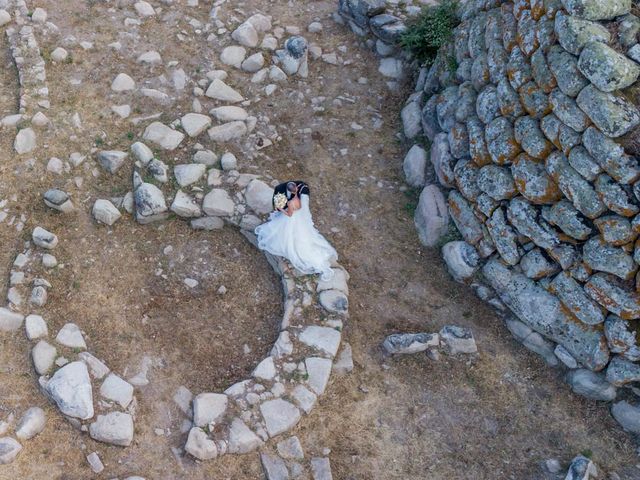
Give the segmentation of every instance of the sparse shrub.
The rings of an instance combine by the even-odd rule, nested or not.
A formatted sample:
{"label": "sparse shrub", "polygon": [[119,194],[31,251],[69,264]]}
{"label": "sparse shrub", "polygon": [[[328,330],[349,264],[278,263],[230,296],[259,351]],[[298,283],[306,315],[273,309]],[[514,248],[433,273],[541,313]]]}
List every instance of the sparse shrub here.
{"label": "sparse shrub", "polygon": [[424,7],[422,12],[412,23],[408,24],[406,32],[402,35],[400,43],[402,47],[411,51],[417,59],[428,65],[432,64],[437,54],[439,48],[450,41],[453,35],[453,29],[458,25],[459,21],[456,15],[457,3],[445,0],[441,5]]}

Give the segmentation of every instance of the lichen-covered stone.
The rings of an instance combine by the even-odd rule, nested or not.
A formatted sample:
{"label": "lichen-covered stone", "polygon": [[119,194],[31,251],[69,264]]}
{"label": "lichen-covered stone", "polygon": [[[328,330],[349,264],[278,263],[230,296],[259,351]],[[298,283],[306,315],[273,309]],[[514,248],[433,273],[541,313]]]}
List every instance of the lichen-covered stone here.
{"label": "lichen-covered stone", "polygon": [[[607,382],[603,374],[594,372],[584,369],[576,369],[569,372],[566,378],[567,382],[575,393],[593,400],[608,401],[615,399],[616,395],[616,388]],[[571,465],[569,473],[565,480],[589,479],[592,475],[587,472],[589,460],[584,457],[576,457],[579,463]]]}
{"label": "lichen-covered stone", "polygon": [[535,160],[526,154],[520,154],[514,161],[511,167],[512,174],[516,188],[526,199],[535,204],[553,204],[563,197],[557,185],[548,174],[546,170],[543,162]]}
{"label": "lichen-covered stone", "polygon": [[467,131],[469,139],[469,145],[470,155],[473,161],[479,166],[483,166],[491,163],[491,158],[487,149],[484,132],[484,125],[476,116],[467,120]]}
{"label": "lichen-covered stone", "polygon": [[459,63],[455,73],[455,79],[460,83],[471,81],[471,69],[474,61],[469,58],[466,58]]}
{"label": "lichen-covered stone", "polygon": [[469,30],[470,22],[466,21],[463,21],[455,28],[453,38],[454,50],[457,64],[470,56],[469,47]]}
{"label": "lichen-covered stone", "polygon": [[533,79],[543,92],[550,93],[557,85],[556,79],[548,65],[545,55],[542,49],[538,49],[531,57],[531,68]]}
{"label": "lichen-covered stone", "polygon": [[599,216],[606,210],[605,206],[590,184],[572,168],[564,155],[559,152],[553,152],[547,159],[545,163],[547,171],[559,187],[566,198],[570,200],[579,211],[589,218],[593,219]]}
{"label": "lichen-covered stone", "polygon": [[568,270],[574,267],[580,259],[580,255],[577,251],[575,246],[567,243],[563,243],[554,248],[547,250],[547,254],[560,265],[563,270]]}
{"label": "lichen-covered stone", "polygon": [[456,226],[463,237],[467,242],[473,245],[477,244],[483,237],[483,233],[481,225],[473,210],[467,200],[458,192],[454,190],[449,193],[448,200],[449,212]]}
{"label": "lichen-covered stone", "polygon": [[501,43],[493,43],[488,50],[487,58],[487,62],[489,73],[489,78],[492,83],[495,84],[499,83],[501,79],[506,78],[506,68],[509,58],[509,56]]}
{"label": "lichen-covered stone", "polygon": [[456,123],[451,129],[448,134],[449,148],[451,153],[454,158],[459,159],[469,157],[470,153],[469,148],[469,142],[466,125],[462,123]]}
{"label": "lichen-covered stone", "polygon": [[605,1],[599,0],[563,0],[563,4],[567,11],[571,15],[589,20],[607,20],[629,13],[631,9],[631,0],[609,0]]}
{"label": "lichen-covered stone", "polygon": [[540,127],[545,136],[558,148],[562,148],[561,147],[559,139],[560,131],[560,127],[562,123],[554,114],[549,114],[541,119],[540,123]]}
{"label": "lichen-covered stone", "polygon": [[636,319],[640,318],[640,294],[627,288],[614,276],[602,273],[599,273],[592,276],[585,285],[585,291],[595,300],[609,311],[617,315],[624,320]]}
{"label": "lichen-covered stone", "polygon": [[493,8],[487,12],[487,18],[485,28],[485,44],[489,50],[495,45],[498,44],[503,48],[502,44],[503,32],[503,16],[500,8]]}
{"label": "lichen-covered stone", "polygon": [[503,33],[502,38],[503,46],[508,53],[517,45],[517,21],[515,17],[512,12],[503,11],[502,18],[502,27]]}
{"label": "lichen-covered stone", "polygon": [[589,42],[596,41],[607,43],[611,40],[611,36],[608,30],[603,26],[597,23],[582,19],[562,13],[558,13],[555,18],[555,31],[560,45],[568,52],[575,55],[579,55],[583,47]]}
{"label": "lichen-covered stone", "polygon": [[537,28],[537,22],[532,18],[530,10],[524,10],[518,21],[517,28],[517,34],[516,39],[521,51],[528,57],[532,55],[538,47]]}
{"label": "lichen-covered stone", "polygon": [[589,127],[584,133],[582,139],[584,146],[591,156],[601,167],[605,171],[618,182],[622,184],[627,184],[632,183],[640,178],[640,166],[635,158],[630,156],[625,153],[623,148],[614,141],[601,133],[596,127]]}
{"label": "lichen-covered stone", "polygon": [[485,138],[488,143],[487,148],[493,162],[499,165],[509,164],[521,151],[520,145],[516,140],[512,124],[506,117],[497,117],[488,125],[485,131]]}
{"label": "lichen-covered stone", "polygon": [[477,96],[475,89],[471,82],[463,82],[458,89],[458,99],[456,108],[455,117],[458,122],[465,122],[474,115],[475,117]]}
{"label": "lichen-covered stone", "polygon": [[632,230],[630,221],[626,218],[616,215],[606,215],[594,220],[594,223],[600,232],[602,238],[605,242],[615,246],[621,246],[633,241],[636,238],[638,234]]}
{"label": "lichen-covered stone", "polygon": [[583,49],[580,55],[578,63],[578,67],[584,76],[588,79],[600,90],[604,92],[610,92],[630,86],[637,80],[640,73],[640,66],[636,63],[601,42],[590,42]]}
{"label": "lichen-covered stone", "polygon": [[609,359],[609,352],[602,332],[596,328],[577,322],[566,313],[561,306],[559,299],[524,275],[508,268],[496,259],[490,259],[484,266],[482,270],[484,276],[502,300],[514,313],[520,320],[539,333],[559,344],[563,345],[573,357],[592,370],[600,370],[606,365]]}
{"label": "lichen-covered stone", "polygon": [[455,183],[458,189],[467,200],[475,202],[481,192],[477,184],[478,167],[474,162],[469,159],[461,159],[456,164],[454,168]]}
{"label": "lichen-covered stone", "polygon": [[623,47],[629,48],[637,43],[638,35],[640,32],[640,18],[632,14],[628,14],[618,19],[617,23],[618,35],[617,34],[618,40]]}
{"label": "lichen-covered stone", "polygon": [[530,0],[514,0],[513,5],[513,13],[516,19],[519,20],[523,14],[530,11]]}
{"label": "lichen-covered stone", "polygon": [[477,97],[476,104],[476,112],[478,117],[483,123],[488,124],[498,116],[500,111],[499,107],[497,90],[494,86],[490,85],[483,89]]}
{"label": "lichen-covered stone", "polygon": [[549,50],[547,57],[547,62],[551,71],[555,77],[558,87],[562,92],[571,97],[576,97],[585,86],[589,83],[579,70],[577,63],[578,59],[557,45],[553,45]]}
{"label": "lichen-covered stone", "polygon": [[574,280],[568,272],[562,272],[554,278],[550,285],[550,291],[558,296],[561,301],[567,308],[572,313],[581,321],[588,325],[595,325],[605,322],[605,317],[601,307],[588,296],[580,284]]}
{"label": "lichen-covered stone", "polygon": [[544,17],[538,21],[537,36],[539,47],[537,51],[541,51],[546,52],[557,42],[557,38],[555,32],[555,27],[553,19]]}
{"label": "lichen-covered stone", "polygon": [[476,200],[476,204],[475,207],[480,213],[486,217],[490,217],[495,209],[499,206],[498,202],[486,194],[485,193],[481,193]]}
{"label": "lichen-covered stone", "polygon": [[589,181],[593,181],[602,171],[602,169],[598,163],[592,157],[584,146],[580,145],[572,148],[568,156],[568,160],[571,166],[586,179]]}
{"label": "lichen-covered stone", "polygon": [[497,100],[500,112],[504,116],[513,120],[514,120],[524,114],[524,110],[520,102],[520,98],[516,91],[511,86],[506,77],[500,80],[497,84],[497,88],[496,92],[497,96]]}
{"label": "lichen-covered stone", "polygon": [[516,265],[520,260],[520,253],[518,249],[517,238],[515,231],[510,227],[506,221],[503,209],[498,207],[493,213],[490,219],[486,223],[487,228],[495,246],[502,259],[509,265]]}
{"label": "lichen-covered stone", "polygon": [[549,223],[558,227],[567,235],[578,240],[585,240],[592,234],[592,228],[584,221],[584,217],[576,210],[572,203],[567,200],[561,200],[547,210],[543,211],[543,216]]}
{"label": "lichen-covered stone", "polygon": [[448,132],[455,123],[455,114],[457,106],[458,92],[458,86],[449,86],[437,97],[436,104],[436,112],[439,125],[444,132]]}
{"label": "lichen-covered stone", "polygon": [[559,89],[554,89],[550,94],[549,98],[553,112],[559,120],[577,132],[582,132],[589,126],[590,122],[587,116],[580,109],[574,99],[566,95]]}
{"label": "lichen-covered stone", "polygon": [[538,210],[526,200],[522,197],[516,197],[510,201],[507,211],[507,216],[509,221],[516,229],[520,234],[530,239],[535,244],[543,249],[550,250],[556,247],[560,244],[560,240],[557,234],[552,227],[547,224],[538,214]]}
{"label": "lichen-covered stone", "polygon": [[532,81],[530,81],[520,87],[519,92],[521,102],[528,114],[535,118],[541,119],[551,111],[551,106],[549,100],[549,96]]}
{"label": "lichen-covered stone", "polygon": [[524,274],[529,278],[537,280],[554,274],[558,272],[559,268],[557,264],[546,257],[543,250],[535,248],[524,254],[520,262],[520,265]]}
{"label": "lichen-covered stone", "polygon": [[475,59],[486,51],[485,39],[485,32],[487,17],[486,12],[481,11],[476,14],[471,21],[468,37],[468,50],[471,57]]}
{"label": "lichen-covered stone", "polygon": [[449,147],[448,135],[445,133],[440,133],[435,136],[431,147],[430,158],[440,184],[447,187],[453,187],[455,180],[454,172],[455,160],[450,152]]}
{"label": "lichen-covered stone", "polygon": [[480,190],[496,200],[509,199],[516,195],[517,191],[515,187],[514,181],[509,168],[503,167],[496,165],[487,165],[479,169],[477,177],[477,184]]}
{"label": "lichen-covered stone", "polygon": [[438,95],[432,95],[423,107],[421,116],[422,128],[425,135],[431,142],[436,134],[441,132],[442,130],[439,123],[437,115],[437,109]]}
{"label": "lichen-covered stone", "polygon": [[615,182],[612,178],[604,174],[597,177],[594,183],[596,191],[604,204],[611,210],[616,213],[625,217],[631,217],[638,213],[639,209],[631,200],[631,195],[620,185]]}
{"label": "lichen-covered stone", "polygon": [[490,79],[489,69],[487,56],[485,53],[481,53],[475,58],[471,67],[471,81],[475,89],[479,91],[486,85],[489,83]]}
{"label": "lichen-covered stone", "polygon": [[530,65],[527,58],[522,52],[519,47],[516,46],[511,50],[506,70],[509,81],[512,87],[517,91],[524,85],[532,79],[532,74]]}
{"label": "lichen-covered stone", "polygon": [[633,277],[638,268],[631,256],[622,249],[608,244],[599,237],[593,237],[583,244],[583,259],[586,264],[594,270],[612,274],[624,280],[628,280]]}
{"label": "lichen-covered stone", "polygon": [[514,132],[515,138],[525,152],[532,157],[543,160],[552,152],[553,146],[545,137],[539,126],[538,120],[529,116],[521,116],[514,123]]}
{"label": "lichen-covered stone", "polygon": [[607,340],[609,348],[612,353],[617,353],[622,354],[631,351],[635,354],[640,352],[636,343],[636,331],[631,329],[629,322],[615,315],[609,315],[606,320],[604,326],[604,330]]}
{"label": "lichen-covered stone", "polygon": [[614,356],[608,366],[606,372],[606,378],[608,382],[615,386],[619,387],[628,384],[628,383],[640,381],[640,365],[631,362],[619,356]]}
{"label": "lichen-covered stone", "polygon": [[633,128],[640,124],[640,113],[635,105],[628,100],[619,92],[612,93],[602,92],[592,85],[587,85],[580,93],[577,98],[578,106],[588,115],[591,120],[604,134],[615,138],[623,135],[628,132]]}

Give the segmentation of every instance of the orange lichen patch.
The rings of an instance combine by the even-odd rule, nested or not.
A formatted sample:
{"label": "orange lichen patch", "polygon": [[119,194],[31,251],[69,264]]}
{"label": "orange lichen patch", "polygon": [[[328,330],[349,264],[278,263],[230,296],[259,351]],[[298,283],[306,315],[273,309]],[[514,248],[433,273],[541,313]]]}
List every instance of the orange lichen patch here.
{"label": "orange lichen patch", "polygon": [[574,245],[578,245],[580,242],[574,238],[562,232],[558,232],[558,236],[561,241],[565,243],[568,243]]}
{"label": "orange lichen patch", "polygon": [[603,290],[591,282],[590,282],[585,285],[585,290],[601,305],[609,311],[614,312],[622,319],[628,320],[640,318],[640,295],[633,292],[628,292],[630,299],[634,301],[635,305],[632,309],[628,308],[628,305],[622,306],[620,304],[616,299],[612,298]]}
{"label": "orange lichen patch", "polygon": [[546,11],[543,0],[531,0],[531,15],[533,19],[537,21],[538,20],[544,15]]}

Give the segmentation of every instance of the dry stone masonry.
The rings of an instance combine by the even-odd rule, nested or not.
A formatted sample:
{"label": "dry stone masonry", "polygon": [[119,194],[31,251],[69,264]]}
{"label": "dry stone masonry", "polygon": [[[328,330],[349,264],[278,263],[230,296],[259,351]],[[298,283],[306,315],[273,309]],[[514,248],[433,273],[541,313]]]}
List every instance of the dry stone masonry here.
{"label": "dry stone masonry", "polygon": [[[463,240],[447,243],[441,251],[454,279],[471,284],[479,296],[500,310],[512,335],[551,364],[568,368],[567,381],[577,394],[613,403],[612,414],[628,432],[640,433],[640,405],[628,387],[640,380],[640,351],[636,335],[640,311],[640,241],[640,165],[639,161],[640,115],[638,94],[640,69],[640,19],[631,13],[631,0],[608,1],[588,0],[514,0],[468,0],[459,3],[460,25],[455,29],[452,42],[442,47],[431,68],[419,68],[405,52],[382,58],[382,62],[417,71],[417,86],[402,110],[404,134],[409,142],[421,134],[431,142],[430,155],[417,143],[409,149],[403,166],[407,184],[423,189],[414,219],[421,242],[429,247],[440,246],[452,220]],[[373,0],[340,0],[338,12],[355,33],[374,37],[378,53],[391,52],[405,26],[403,19],[385,12],[385,2]]]}

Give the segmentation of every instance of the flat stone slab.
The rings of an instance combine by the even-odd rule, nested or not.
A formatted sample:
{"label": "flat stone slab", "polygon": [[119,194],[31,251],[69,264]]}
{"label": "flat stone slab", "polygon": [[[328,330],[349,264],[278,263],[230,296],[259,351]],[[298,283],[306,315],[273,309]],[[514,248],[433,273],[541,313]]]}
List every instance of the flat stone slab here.
{"label": "flat stone slab", "polygon": [[0,307],[0,331],[10,332],[19,329],[22,325],[24,319],[23,315],[3,307]]}
{"label": "flat stone slab", "polygon": [[132,385],[127,382],[116,375],[112,373],[105,379],[100,388],[100,394],[105,398],[115,402],[123,408],[127,408],[133,399],[133,393],[134,389]]}
{"label": "flat stone slab", "polygon": [[297,424],[301,417],[299,409],[291,403],[282,399],[276,399],[264,402],[260,406],[260,410],[265,422],[268,433],[270,437],[276,436],[290,429]]}
{"label": "flat stone slab", "polygon": [[341,336],[340,332],[335,329],[329,327],[313,326],[307,326],[302,332],[299,337],[299,340],[309,346],[317,349],[333,357],[336,355],[340,345]]}
{"label": "flat stone slab", "polygon": [[159,122],[154,122],[145,129],[143,136],[143,139],[155,144],[166,150],[173,150],[178,147],[185,137],[184,134],[169,127]]}
{"label": "flat stone slab", "polygon": [[97,441],[120,446],[129,446],[133,439],[134,431],[133,420],[130,414],[118,412],[112,412],[105,415],[98,415],[96,421],[89,426],[90,437]]}
{"label": "flat stone slab", "polygon": [[199,427],[203,427],[218,423],[223,418],[227,408],[228,402],[228,398],[226,394],[210,393],[201,393],[194,398],[193,403],[193,420],[195,425]]}

